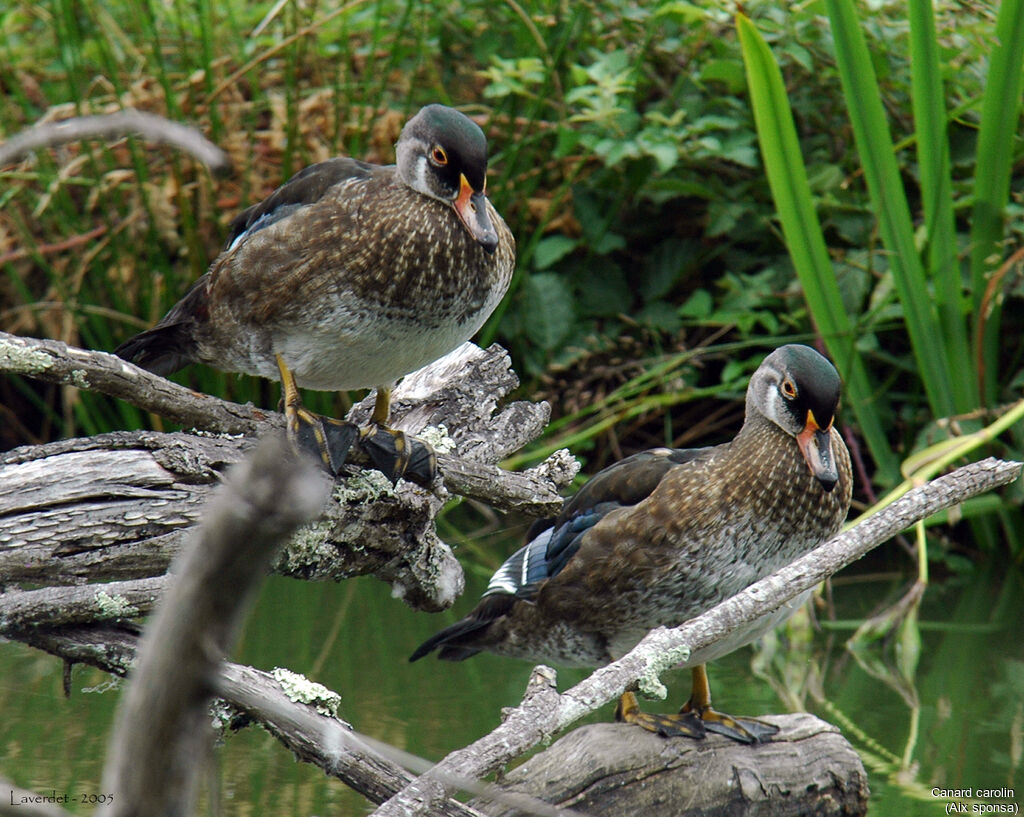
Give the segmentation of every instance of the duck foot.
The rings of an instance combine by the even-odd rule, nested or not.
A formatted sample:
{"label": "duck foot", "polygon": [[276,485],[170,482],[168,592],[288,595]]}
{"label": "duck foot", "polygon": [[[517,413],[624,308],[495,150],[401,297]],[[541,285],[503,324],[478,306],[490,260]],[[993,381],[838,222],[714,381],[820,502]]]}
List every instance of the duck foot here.
{"label": "duck foot", "polygon": [[289,429],[297,450],[313,455],[328,473],[335,477],[342,475],[343,468],[354,443],[370,458],[372,468],[381,471],[394,485],[401,477],[425,487],[431,484],[437,473],[435,453],[430,446],[417,438],[408,436],[402,432],[373,424],[361,429],[353,423],[315,414],[301,407],[296,409],[289,422]]}
{"label": "duck foot", "polygon": [[703,739],[707,732],[714,732],[741,743],[754,744],[764,742],[779,731],[779,727],[751,718],[738,718],[716,711],[708,704],[695,704],[692,698],[677,714],[657,714],[642,712],[634,693],[626,692],[621,696],[615,715],[617,721],[634,724],[667,738],[684,737]]}
{"label": "duck foot", "polygon": [[333,476],[339,476],[353,444],[359,439],[360,433],[359,429],[355,424],[312,413],[304,408],[298,407],[288,415],[288,430],[294,446],[300,452],[308,453],[318,460],[325,470]]}
{"label": "duck foot", "polygon": [[703,739],[706,735],[705,723],[694,713],[662,714],[648,713],[641,710],[634,694],[627,691],[620,699],[615,715],[616,721],[633,724],[666,738],[679,737],[687,737],[695,739]]}
{"label": "duck foot", "polygon": [[289,437],[297,450],[310,452],[333,477],[339,476],[353,444],[357,441],[375,468],[383,473],[395,484],[401,477],[427,488],[436,476],[436,457],[432,448],[420,439],[407,437],[404,432],[388,428],[385,424],[389,411],[390,387],[379,387],[370,425],[362,429],[350,422],[339,420],[310,412],[303,406],[294,377],[279,353],[276,357],[282,385],[282,398]]}
{"label": "duck foot", "polygon": [[688,703],[679,713],[680,717],[694,717],[700,721],[706,731],[717,733],[741,743],[754,744],[764,742],[779,731],[778,727],[756,719],[735,717],[715,710],[709,706],[702,708],[699,712]]}
{"label": "duck foot", "polygon": [[436,455],[428,444],[417,438],[408,436],[404,432],[372,423],[359,431],[361,449],[367,454],[376,469],[381,471],[394,483],[403,478],[424,487],[428,487],[437,475]]}

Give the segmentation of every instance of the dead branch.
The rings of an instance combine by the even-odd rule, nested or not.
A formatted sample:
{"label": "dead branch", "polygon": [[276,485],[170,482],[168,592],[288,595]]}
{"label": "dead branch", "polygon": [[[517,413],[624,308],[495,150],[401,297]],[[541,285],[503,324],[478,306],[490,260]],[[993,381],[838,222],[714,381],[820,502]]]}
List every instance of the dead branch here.
{"label": "dead branch", "polygon": [[232,171],[231,160],[225,152],[207,139],[198,129],[175,122],[158,115],[127,108],[116,113],[76,117],[56,122],[45,122],[24,130],[0,145],[0,167],[15,162],[31,152],[87,139],[110,139],[136,133],[149,142],[168,145],[190,154],[209,168],[217,176],[229,176]]}
{"label": "dead branch", "polygon": [[[21,448],[0,455],[0,586],[23,582],[58,584],[136,579],[162,574],[197,520],[226,468],[241,459],[254,443],[253,430],[281,428],[280,415],[199,395],[106,354],[68,348],[66,344],[0,335],[0,370],[115,393],[149,410],[164,410],[168,404],[191,407],[174,415],[219,429],[241,429],[244,433],[231,436],[196,433],[118,432]],[[404,482],[394,488],[371,470],[338,482],[323,516],[294,535],[275,566],[280,573],[301,578],[335,580],[371,573],[389,583],[411,606],[432,611],[449,606],[462,589],[462,570],[433,527],[448,490],[481,498],[495,506],[550,514],[562,505],[557,490],[575,475],[577,462],[563,451],[527,472],[511,473],[492,465],[539,434],[548,417],[548,405],[522,402],[498,403],[518,382],[502,349],[468,345],[404,380],[394,394],[395,424],[412,433],[433,433],[438,447],[454,446],[461,456],[439,456],[446,487],[432,493]],[[367,411],[366,401],[352,409],[356,421]]]}
{"label": "dead branch", "polygon": [[451,780],[462,778],[480,779],[582,717],[634,687],[651,696],[664,697],[665,691],[658,676],[694,651],[705,648],[737,628],[773,610],[827,578],[920,519],[1018,478],[1023,464],[990,458],[963,467],[926,485],[916,488],[883,510],[707,612],[677,628],[652,630],[627,656],[594,672],[589,678],[559,695],[554,686],[555,672],[549,668],[538,667],[531,681],[531,692],[520,706],[508,712],[501,726],[474,743],[452,753],[373,813],[373,817],[421,815],[451,793]]}
{"label": "dead branch", "polygon": [[[413,434],[444,425],[458,458],[439,451],[438,462],[446,489],[461,496],[479,499],[501,510],[515,510],[539,516],[555,514],[562,504],[557,490],[570,481],[577,471],[570,458],[561,454],[538,468],[515,474],[492,465],[525,445],[541,433],[551,413],[546,403],[513,402],[499,409],[498,402],[519,384],[505,352],[496,346],[483,351],[469,342],[447,356],[404,379],[393,394],[393,425]],[[102,393],[123,400],[177,424],[219,434],[253,436],[271,429],[284,429],[283,414],[227,401],[187,389],[105,352],[83,350],[58,341],[15,336],[0,331],[0,372]],[[0,465],[35,457],[31,445],[1,457]],[[349,413],[353,422],[367,419],[371,405],[366,399]],[[366,464],[366,458],[353,451],[352,464]],[[239,441],[236,462],[244,453],[246,442]],[[47,447],[46,457],[55,450]]]}

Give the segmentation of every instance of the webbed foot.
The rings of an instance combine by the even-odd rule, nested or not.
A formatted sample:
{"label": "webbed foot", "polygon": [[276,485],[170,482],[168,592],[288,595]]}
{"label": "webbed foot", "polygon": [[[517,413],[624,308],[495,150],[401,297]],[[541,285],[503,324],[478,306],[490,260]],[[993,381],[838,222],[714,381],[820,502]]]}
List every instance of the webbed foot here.
{"label": "webbed foot", "polygon": [[375,424],[360,429],[360,446],[370,459],[376,469],[382,472],[394,483],[403,478],[422,486],[429,486],[437,474],[436,456],[433,450],[428,444],[417,438],[408,436],[404,432]]}

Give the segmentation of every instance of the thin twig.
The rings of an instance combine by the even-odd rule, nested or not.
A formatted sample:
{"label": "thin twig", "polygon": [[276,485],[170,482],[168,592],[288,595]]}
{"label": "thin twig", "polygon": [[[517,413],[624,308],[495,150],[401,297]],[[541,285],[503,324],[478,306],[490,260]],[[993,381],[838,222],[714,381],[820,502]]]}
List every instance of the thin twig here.
{"label": "thin twig", "polygon": [[32,151],[86,139],[101,138],[107,139],[137,133],[150,142],[169,145],[192,155],[218,176],[228,176],[232,171],[231,161],[226,153],[207,139],[196,128],[172,121],[158,115],[127,108],[114,113],[77,117],[57,122],[45,122],[22,131],[0,145],[0,167],[13,163]]}

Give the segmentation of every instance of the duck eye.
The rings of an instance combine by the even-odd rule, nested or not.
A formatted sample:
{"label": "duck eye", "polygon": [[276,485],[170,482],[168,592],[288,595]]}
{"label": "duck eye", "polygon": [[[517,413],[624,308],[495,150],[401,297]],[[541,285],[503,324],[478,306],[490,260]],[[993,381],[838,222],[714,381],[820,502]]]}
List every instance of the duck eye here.
{"label": "duck eye", "polygon": [[787,379],[783,381],[781,388],[783,396],[790,400],[795,399],[797,395],[797,389],[794,383],[791,380]]}
{"label": "duck eye", "polygon": [[448,162],[448,158],[446,153],[443,148],[439,146],[436,146],[432,149],[431,156],[435,164],[442,166],[446,165]]}

